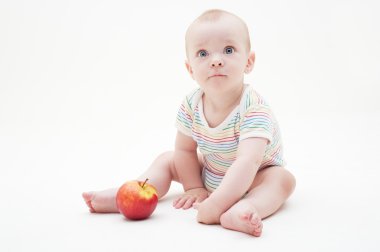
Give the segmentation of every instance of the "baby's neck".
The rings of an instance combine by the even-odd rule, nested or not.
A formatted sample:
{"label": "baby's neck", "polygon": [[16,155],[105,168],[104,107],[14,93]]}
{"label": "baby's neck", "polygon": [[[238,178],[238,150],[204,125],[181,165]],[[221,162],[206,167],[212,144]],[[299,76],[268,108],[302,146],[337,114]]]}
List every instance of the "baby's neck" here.
{"label": "baby's neck", "polygon": [[228,92],[228,94],[220,93],[207,94],[206,92],[204,93],[203,98],[203,103],[205,107],[214,111],[225,111],[235,107],[239,105],[242,94],[244,90],[244,85],[241,86],[241,87],[235,90]]}
{"label": "baby's neck", "polygon": [[244,89],[244,85],[242,85],[241,88],[238,88],[227,93],[220,92],[220,93],[213,92],[209,93],[210,92],[205,92],[202,98],[203,108],[203,113],[209,127],[214,128],[221,124],[232,111],[239,105],[242,94]]}

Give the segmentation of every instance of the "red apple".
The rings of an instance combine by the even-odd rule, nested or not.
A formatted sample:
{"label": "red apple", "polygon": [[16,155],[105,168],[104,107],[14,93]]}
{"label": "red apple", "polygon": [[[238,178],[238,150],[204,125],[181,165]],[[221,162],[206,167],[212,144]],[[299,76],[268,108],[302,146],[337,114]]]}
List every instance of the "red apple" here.
{"label": "red apple", "polygon": [[155,188],[151,184],[145,183],[149,180],[147,178],[144,182],[140,181],[129,181],[123,184],[119,189],[116,196],[116,200],[117,206],[120,212],[127,218],[133,220],[139,220],[148,218],[152,214],[156,207],[158,200],[158,196]]}

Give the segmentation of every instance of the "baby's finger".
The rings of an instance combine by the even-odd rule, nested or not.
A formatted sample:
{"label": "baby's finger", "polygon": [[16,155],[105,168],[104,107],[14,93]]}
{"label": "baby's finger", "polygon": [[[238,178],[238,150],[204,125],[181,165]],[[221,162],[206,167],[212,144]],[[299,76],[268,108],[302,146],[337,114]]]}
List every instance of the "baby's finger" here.
{"label": "baby's finger", "polygon": [[188,198],[187,200],[182,207],[183,209],[187,209],[191,208],[195,200],[195,198],[193,197]]}
{"label": "baby's finger", "polygon": [[182,197],[178,199],[175,203],[175,205],[173,201],[173,206],[178,209],[182,207],[185,203],[186,202],[188,197],[183,197],[182,195]]}
{"label": "baby's finger", "polygon": [[193,204],[193,208],[195,209],[199,209],[198,208],[200,204],[199,202],[194,202]]}
{"label": "baby's finger", "polygon": [[184,196],[185,195],[181,195],[179,196],[175,199],[173,201],[173,206],[177,204]]}
{"label": "baby's finger", "polygon": [[177,199],[173,200],[172,204],[174,208],[175,204],[176,206],[177,204],[181,198],[180,196],[179,198],[175,198]]}

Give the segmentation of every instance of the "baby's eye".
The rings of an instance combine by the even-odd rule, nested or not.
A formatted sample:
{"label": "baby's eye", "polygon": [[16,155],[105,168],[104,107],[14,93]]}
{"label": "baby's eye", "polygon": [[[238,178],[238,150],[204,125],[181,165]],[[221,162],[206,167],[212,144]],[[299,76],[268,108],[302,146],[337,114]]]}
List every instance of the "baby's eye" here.
{"label": "baby's eye", "polygon": [[201,57],[206,57],[208,54],[209,53],[205,50],[201,50],[198,52],[198,56]]}
{"label": "baby's eye", "polygon": [[235,51],[233,47],[226,47],[225,50],[226,55],[227,54],[231,54]]}

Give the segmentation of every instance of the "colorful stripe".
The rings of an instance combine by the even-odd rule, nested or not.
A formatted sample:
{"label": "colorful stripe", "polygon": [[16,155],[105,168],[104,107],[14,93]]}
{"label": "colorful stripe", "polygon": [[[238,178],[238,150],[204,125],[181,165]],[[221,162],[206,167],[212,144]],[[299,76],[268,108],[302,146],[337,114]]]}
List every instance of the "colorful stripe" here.
{"label": "colorful stripe", "polygon": [[235,114],[228,116],[222,124],[215,128],[209,128],[204,120],[201,97],[202,97],[202,89],[196,89],[187,96],[181,105],[177,115],[176,126],[183,133],[192,137],[197,142],[199,150],[204,155],[204,163],[203,180],[206,187],[211,192],[217,188],[226,172],[235,160],[238,146],[240,141],[248,137],[265,137],[270,141],[267,147],[262,164],[260,168],[276,165],[280,166],[284,166],[282,143],[278,125],[269,107],[261,96],[247,84],[239,108],[235,110]]}

